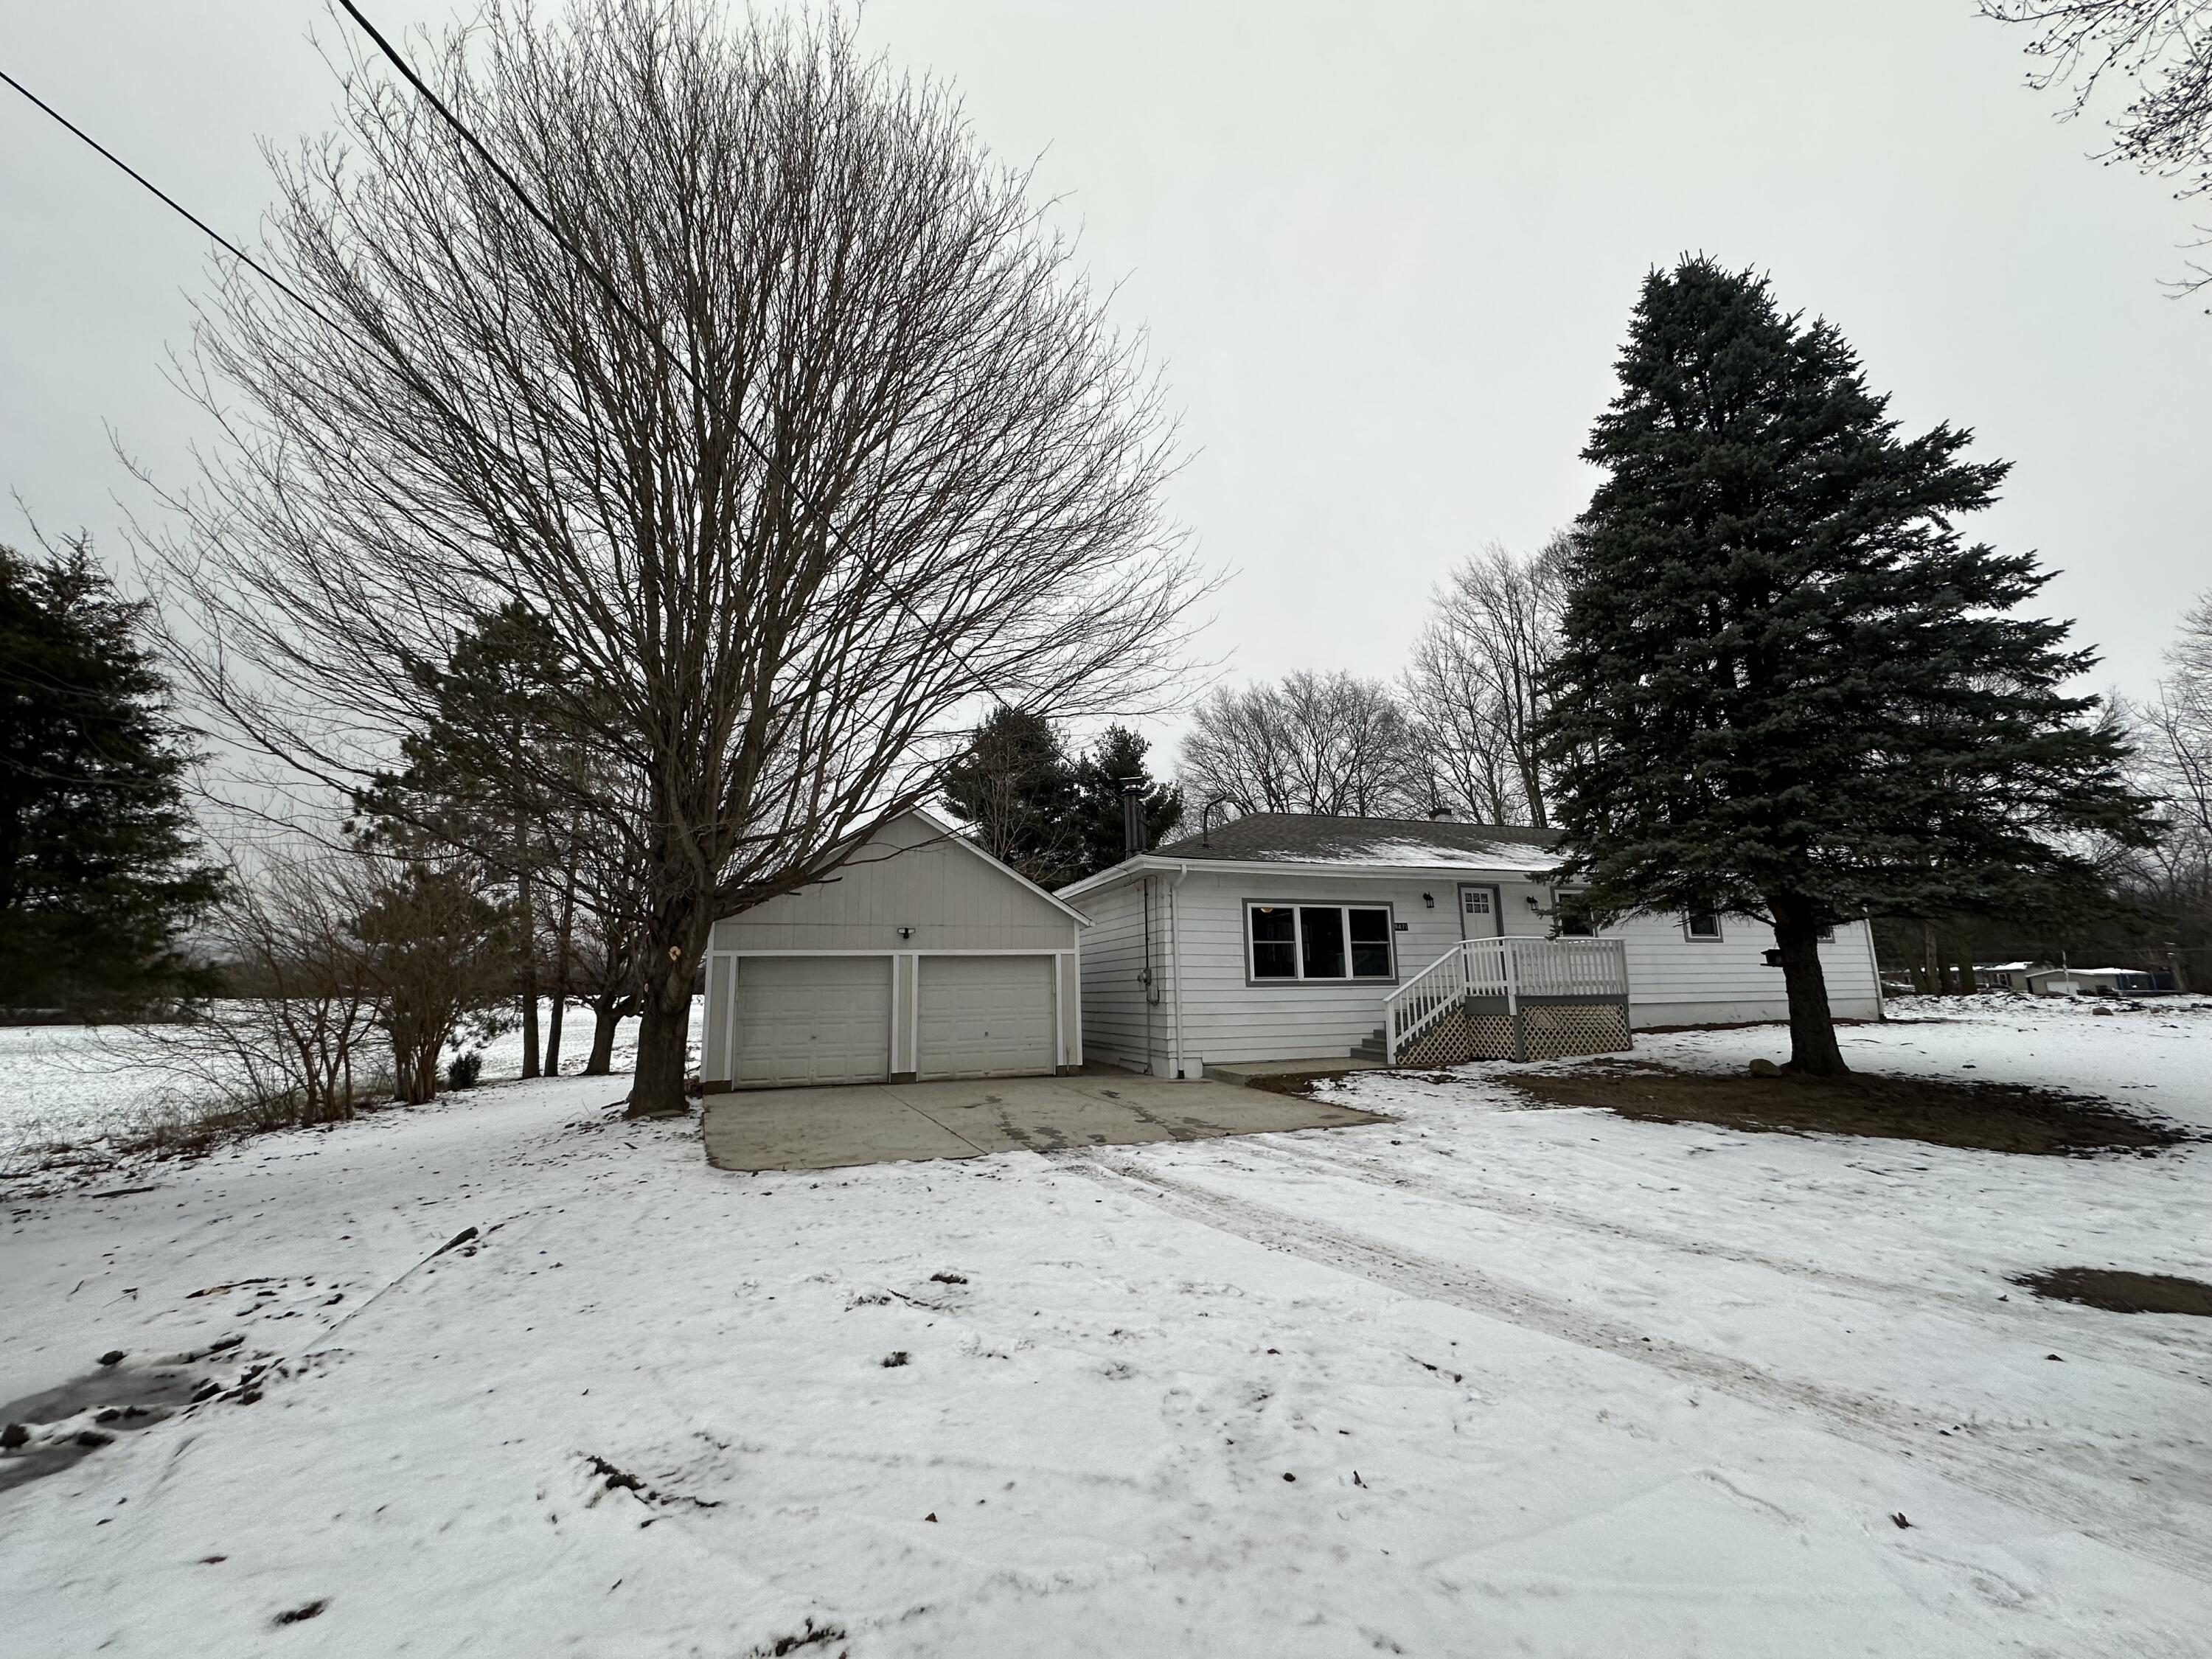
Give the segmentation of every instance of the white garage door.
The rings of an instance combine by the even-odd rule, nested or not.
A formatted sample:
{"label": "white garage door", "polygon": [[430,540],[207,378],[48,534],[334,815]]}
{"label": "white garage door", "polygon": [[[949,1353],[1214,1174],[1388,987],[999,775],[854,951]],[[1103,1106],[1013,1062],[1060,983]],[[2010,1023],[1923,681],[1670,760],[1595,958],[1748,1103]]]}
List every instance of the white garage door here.
{"label": "white garage door", "polygon": [[733,1080],[742,1085],[815,1085],[884,1081],[889,1073],[891,994],[890,962],[887,957],[741,957],[735,989]]}
{"label": "white garage door", "polygon": [[918,1072],[921,1079],[1051,1074],[1055,1064],[1054,959],[1048,956],[923,956],[919,963]]}

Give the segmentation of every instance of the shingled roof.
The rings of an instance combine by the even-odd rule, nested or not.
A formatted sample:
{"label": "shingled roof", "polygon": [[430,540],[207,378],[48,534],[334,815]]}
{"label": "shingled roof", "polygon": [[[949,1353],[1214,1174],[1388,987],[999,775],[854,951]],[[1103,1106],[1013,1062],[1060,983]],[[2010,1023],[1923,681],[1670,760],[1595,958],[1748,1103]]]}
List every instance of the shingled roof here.
{"label": "shingled roof", "polygon": [[1440,819],[1409,819],[1259,812],[1214,826],[1206,836],[1187,836],[1152,850],[1156,856],[1180,860],[1437,867],[1454,866],[1541,870],[1556,863],[1557,831]]}

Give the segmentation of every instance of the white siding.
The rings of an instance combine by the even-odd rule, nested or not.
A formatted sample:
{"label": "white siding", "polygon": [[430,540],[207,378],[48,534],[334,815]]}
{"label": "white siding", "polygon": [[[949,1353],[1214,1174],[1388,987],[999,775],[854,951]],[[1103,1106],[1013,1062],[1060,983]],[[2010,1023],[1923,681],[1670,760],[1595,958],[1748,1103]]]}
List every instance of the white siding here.
{"label": "white siding", "polygon": [[[1179,969],[1183,1060],[1212,1064],[1345,1056],[1381,1024],[1383,1002],[1394,988],[1450,950],[1460,938],[1457,888],[1462,880],[1496,884],[1506,934],[1547,937],[1550,890],[1520,872],[1449,872],[1386,878],[1222,872],[1194,864],[1176,890],[1174,872],[1152,876],[1152,956],[1160,1003],[1150,1004],[1138,975],[1144,965],[1145,882],[1136,878],[1084,895],[1079,902],[1094,922],[1083,939],[1082,989],[1084,1038],[1091,1058],[1165,1074],[1171,1065]],[[1779,969],[1765,965],[1771,930],[1747,918],[1727,917],[1719,943],[1686,941],[1679,917],[1642,916],[1602,932],[1626,941],[1632,1023],[1638,1026],[1771,1020],[1787,1018]],[[1246,902],[1388,904],[1407,931],[1395,934],[1399,981],[1249,981],[1243,917]],[[1844,927],[1821,951],[1832,1004],[1839,1018],[1874,1018],[1881,1011],[1869,929],[1863,923]]]}
{"label": "white siding", "polygon": [[1132,881],[1086,897],[1083,904],[1093,924],[1083,935],[1080,961],[1081,1033],[1085,1053],[1092,1060],[1142,1071],[1152,1070],[1156,1049],[1150,1028],[1160,1023],[1148,1004],[1139,975],[1144,964],[1144,882]]}
{"label": "white siding", "polygon": [[[1457,892],[1462,879],[1498,884],[1505,933],[1543,937],[1551,921],[1528,906],[1531,896],[1548,906],[1546,890],[1518,874],[1469,872],[1389,879],[1213,872],[1194,866],[1176,896],[1175,934],[1182,989],[1183,1055],[1207,1063],[1344,1056],[1382,1024],[1383,1002],[1392,990],[1455,946],[1460,937]],[[1247,902],[1384,904],[1407,930],[1395,933],[1398,981],[1249,981],[1247,971],[1243,913]],[[1156,1049],[1168,1042],[1168,1009],[1157,1020]]]}
{"label": "white siding", "polygon": [[1078,925],[1064,910],[916,817],[896,819],[827,880],[715,922],[712,951],[801,951],[1073,950]]}
{"label": "white siding", "polygon": [[[1636,1026],[1742,1023],[1787,1019],[1787,1004],[1781,969],[1765,964],[1764,953],[1775,945],[1771,927],[1753,919],[1732,915],[1723,918],[1723,938],[1719,942],[1687,940],[1679,915],[1644,915],[1604,930],[1605,935],[1625,939],[1631,988],[1632,1024]],[[1832,1010],[1838,1018],[1879,1018],[1881,1007],[1869,926],[1860,921],[1837,928],[1834,939],[1819,947]]]}

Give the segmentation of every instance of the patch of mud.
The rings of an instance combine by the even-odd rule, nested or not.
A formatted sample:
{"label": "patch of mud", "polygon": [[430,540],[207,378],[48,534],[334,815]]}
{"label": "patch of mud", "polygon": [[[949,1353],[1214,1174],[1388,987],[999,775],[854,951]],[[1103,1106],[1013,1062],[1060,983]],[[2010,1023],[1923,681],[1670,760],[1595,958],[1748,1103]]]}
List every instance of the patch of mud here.
{"label": "patch of mud", "polygon": [[2118,1313],[2156,1313],[2212,1317],[2212,1283],[2179,1276],[2081,1267],[2063,1267],[2015,1277],[2011,1281],[2045,1298],[2067,1301]]}
{"label": "patch of mud", "polygon": [[1491,1079],[1545,1105],[1599,1108],[1633,1119],[1670,1123],[1693,1121],[1751,1132],[1839,1134],[1912,1140],[1966,1149],[2047,1156],[2142,1155],[2209,1137],[2173,1123],[2128,1112],[2101,1100],[2015,1085],[1862,1073],[1839,1079],[1692,1073],[1644,1062],[1618,1062],[1565,1073],[1495,1076]]}
{"label": "patch of mud", "polygon": [[1308,1071],[1249,1076],[1243,1080],[1246,1087],[1295,1097],[1314,1097],[1319,1086],[1339,1085],[1368,1067],[1348,1067],[1343,1070]]}
{"label": "patch of mud", "polygon": [[237,1381],[227,1386],[210,1372],[238,1359],[242,1338],[234,1336],[206,1349],[157,1358],[133,1365],[127,1356],[48,1389],[0,1405],[0,1492],[61,1472],[127,1434],[139,1432],[207,1401],[221,1397],[250,1404],[260,1395],[252,1384],[264,1367],[251,1365]]}

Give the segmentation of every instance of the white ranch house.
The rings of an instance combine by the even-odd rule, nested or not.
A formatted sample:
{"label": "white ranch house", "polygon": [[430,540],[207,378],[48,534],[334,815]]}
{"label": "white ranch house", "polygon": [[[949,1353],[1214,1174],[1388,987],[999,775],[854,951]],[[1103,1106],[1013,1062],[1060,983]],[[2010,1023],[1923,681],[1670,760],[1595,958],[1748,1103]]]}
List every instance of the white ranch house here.
{"label": "white ranch house", "polygon": [[[1640,915],[1585,938],[1557,938],[1559,910],[1549,832],[1454,822],[1257,814],[1134,856],[1059,893],[1090,917],[1080,953],[1085,1051],[1093,1059],[1165,1077],[1197,1078],[1208,1065],[1364,1055],[1421,1065],[1488,1054],[1584,1052],[1626,1046],[1630,1028],[1781,1020],[1788,1010],[1771,930],[1747,917]],[[1820,948],[1832,1009],[1841,1018],[1878,1018],[1881,1001],[1870,927],[1862,921],[1840,927]]]}
{"label": "white ranch house", "polygon": [[[708,1091],[1045,1075],[1100,1061],[1165,1078],[1197,1079],[1208,1066],[1362,1056],[1412,1065],[1626,1048],[1632,1027],[1776,1020],[1787,1015],[1779,969],[1767,964],[1771,932],[1742,917],[1642,916],[1587,937],[1560,937],[1550,835],[1540,831],[1455,823],[1258,814],[1145,853],[1052,895],[994,860],[930,813],[913,811],[860,842],[829,878],[715,923],[708,956],[701,1077]],[[1832,1006],[1842,1017],[1875,1017],[1881,1006],[1869,929],[1854,923],[1821,947]]]}

